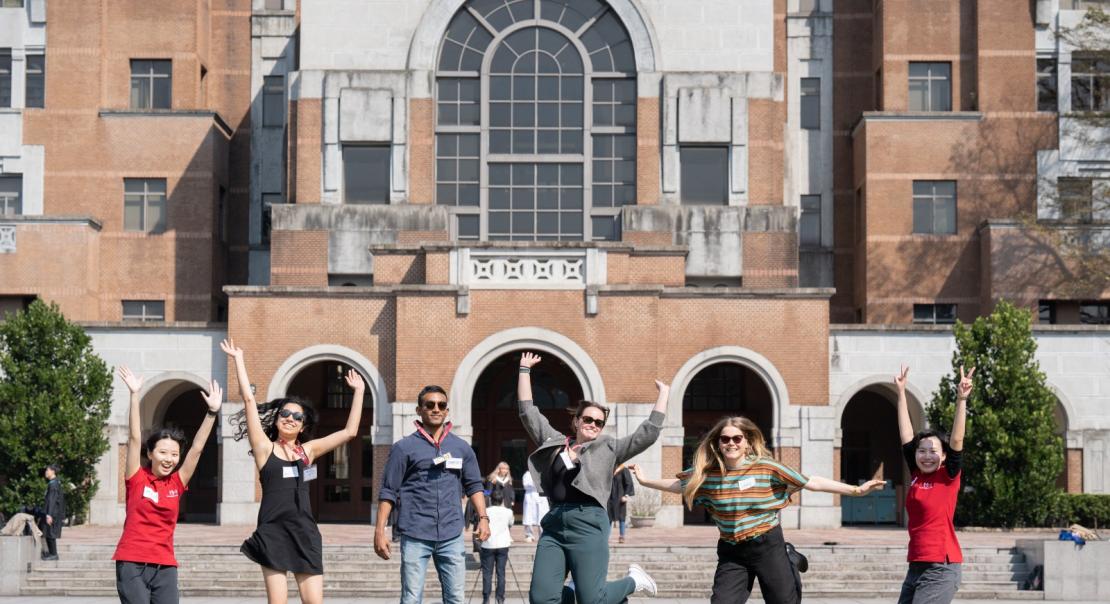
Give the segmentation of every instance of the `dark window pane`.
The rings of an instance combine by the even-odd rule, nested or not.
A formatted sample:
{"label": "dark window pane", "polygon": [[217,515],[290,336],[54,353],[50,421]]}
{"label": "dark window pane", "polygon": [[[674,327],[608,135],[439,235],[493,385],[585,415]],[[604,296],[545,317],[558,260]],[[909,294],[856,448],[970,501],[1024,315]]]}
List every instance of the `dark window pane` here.
{"label": "dark window pane", "polygon": [[12,64],[11,49],[0,49],[0,107],[11,107],[12,69]]}
{"label": "dark window pane", "polygon": [[682,147],[680,152],[681,174],[681,202],[689,204],[728,205],[728,148],[723,147]]}
{"label": "dark window pane", "polygon": [[930,199],[915,198],[913,201],[913,232],[919,234],[928,234],[933,232],[933,218],[932,211],[933,207]]}
{"label": "dark window pane", "polygon": [[820,246],[821,242],[821,199],[820,195],[804,195],[801,199],[801,212],[799,230],[800,245],[805,246]]}
{"label": "dark window pane", "polygon": [[344,179],[344,202],[349,203],[389,203],[390,146],[384,145],[376,146],[344,146],[343,151]]}
{"label": "dark window pane", "polygon": [[28,54],[25,59],[26,71],[26,76],[25,107],[40,108],[44,107],[45,85],[45,59],[44,55],[38,54]]}
{"label": "dark window pane", "polygon": [[263,126],[282,126],[284,122],[284,101],[285,97],[284,92],[284,76],[267,76],[264,78],[263,95]]}
{"label": "dark window pane", "polygon": [[605,216],[601,217],[593,217],[591,221],[592,225],[592,236],[594,240],[607,241],[615,241],[620,240],[619,217]]}
{"label": "dark window pane", "polygon": [[464,240],[475,240],[479,239],[480,218],[478,214],[457,214],[458,234],[458,238]]}
{"label": "dark window pane", "polygon": [[800,127],[804,129],[820,129],[820,78],[802,78],[800,86],[801,97],[800,98]]}

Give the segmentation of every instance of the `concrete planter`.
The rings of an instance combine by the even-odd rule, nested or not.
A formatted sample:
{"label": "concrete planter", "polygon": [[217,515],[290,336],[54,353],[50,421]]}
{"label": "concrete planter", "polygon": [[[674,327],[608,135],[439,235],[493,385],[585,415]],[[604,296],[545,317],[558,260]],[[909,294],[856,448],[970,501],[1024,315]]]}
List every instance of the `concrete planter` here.
{"label": "concrete planter", "polygon": [[1110,541],[1089,541],[1082,547],[1070,541],[1017,540],[1016,545],[1026,556],[1029,566],[1042,565],[1044,572],[1044,597],[1046,601],[1061,600],[1110,601],[1110,575],[1106,572],[1110,567]]}
{"label": "concrete planter", "polygon": [[630,516],[631,521],[633,528],[650,528],[654,526],[655,521],[655,517],[644,517]]}
{"label": "concrete planter", "polygon": [[26,577],[31,562],[38,553],[32,536],[0,536],[0,596],[20,596],[20,589]]}

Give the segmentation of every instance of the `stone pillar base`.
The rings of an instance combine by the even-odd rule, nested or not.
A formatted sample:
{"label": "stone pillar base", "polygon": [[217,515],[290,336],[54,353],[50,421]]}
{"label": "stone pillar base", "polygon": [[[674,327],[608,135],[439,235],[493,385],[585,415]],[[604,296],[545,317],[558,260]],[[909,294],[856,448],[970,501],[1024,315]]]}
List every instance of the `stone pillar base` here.
{"label": "stone pillar base", "polygon": [[799,521],[798,528],[806,529],[825,528],[840,528],[842,524],[842,511],[840,506],[799,506]]}
{"label": "stone pillar base", "polygon": [[259,507],[259,503],[255,502],[232,502],[230,503],[219,503],[219,525],[256,525]]}
{"label": "stone pillar base", "polygon": [[0,596],[19,596],[21,587],[25,580],[30,564],[40,553],[36,549],[33,537],[29,536],[0,536]]}
{"label": "stone pillar base", "polygon": [[663,505],[656,515],[655,527],[659,527],[674,528],[683,526],[683,507],[679,505]]}

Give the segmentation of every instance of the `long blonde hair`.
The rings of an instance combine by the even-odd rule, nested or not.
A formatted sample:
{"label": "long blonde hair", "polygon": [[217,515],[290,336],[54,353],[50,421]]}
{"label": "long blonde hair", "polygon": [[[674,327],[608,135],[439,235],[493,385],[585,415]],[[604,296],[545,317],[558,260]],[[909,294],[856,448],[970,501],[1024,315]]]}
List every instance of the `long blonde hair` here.
{"label": "long blonde hair", "polygon": [[693,457],[691,474],[683,491],[683,498],[688,508],[692,508],[696,493],[704,483],[708,472],[715,470],[724,471],[725,465],[719,446],[719,438],[724,427],[731,426],[740,430],[749,446],[747,459],[752,460],[763,458],[772,458],[761,431],[755,423],[743,416],[724,417],[707,433],[699,443]]}
{"label": "long blonde hair", "polygon": [[486,481],[490,483],[494,483],[498,477],[498,471],[501,465],[505,465],[510,471],[506,474],[507,479],[506,484],[508,485],[512,485],[511,467],[504,461],[500,461],[495,468],[486,476]]}

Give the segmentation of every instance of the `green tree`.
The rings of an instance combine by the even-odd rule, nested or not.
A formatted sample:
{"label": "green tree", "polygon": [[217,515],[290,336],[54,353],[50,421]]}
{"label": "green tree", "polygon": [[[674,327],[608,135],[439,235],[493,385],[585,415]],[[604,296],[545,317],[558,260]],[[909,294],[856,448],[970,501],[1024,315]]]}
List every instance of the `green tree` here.
{"label": "green tree", "polygon": [[971,326],[958,322],[954,330],[957,348],[952,360],[953,372],[943,378],[927,410],[930,425],[949,429],[954,415],[959,366],[975,367],[974,388],[968,402],[963,461],[962,491],[956,510],[956,524],[1006,527],[1043,525],[1059,492],[1056,481],[1063,467],[1063,445],[1054,428],[1054,409],[1057,401],[1035,359],[1036,343],[1032,336],[1030,312],[1002,300],[990,316],[978,318]]}
{"label": "green tree", "polygon": [[84,518],[90,501],[98,486],[95,464],[110,447],[104,429],[110,411],[112,386],[110,369],[92,350],[91,339],[82,328],[66,320],[56,305],[35,301],[24,311],[9,315],[0,325],[0,471],[0,510],[10,513],[22,505],[41,505],[45,487],[43,469],[51,463],[59,466],[69,514]]}

